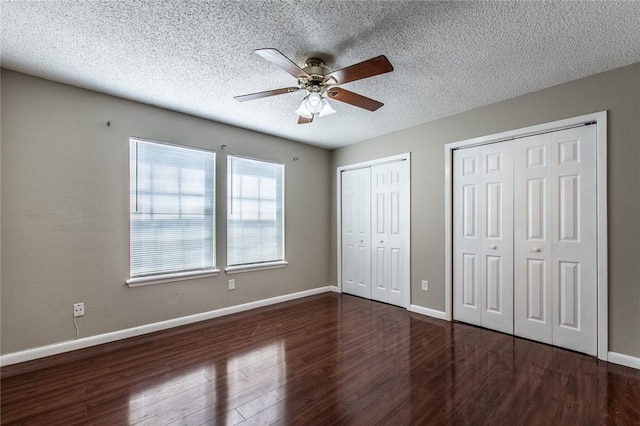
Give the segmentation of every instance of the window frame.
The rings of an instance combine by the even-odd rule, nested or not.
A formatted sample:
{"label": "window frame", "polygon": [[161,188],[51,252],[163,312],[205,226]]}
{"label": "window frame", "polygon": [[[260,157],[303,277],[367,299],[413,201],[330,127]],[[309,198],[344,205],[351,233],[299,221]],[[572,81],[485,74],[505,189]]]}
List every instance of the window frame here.
{"label": "window frame", "polygon": [[[128,276],[130,277],[124,281],[130,287],[135,287],[170,282],[215,276],[219,275],[220,270],[216,268],[217,262],[216,240],[217,234],[216,226],[217,216],[216,212],[217,204],[217,183],[216,179],[217,167],[217,156],[215,151],[209,149],[147,139],[131,136],[129,139],[129,172],[128,199],[129,249],[128,253],[129,267]],[[131,196],[133,183],[132,178],[132,165],[131,148],[133,143],[141,143],[152,144],[192,151],[198,151],[213,154],[212,163],[213,167],[211,179],[212,197],[213,202],[211,219],[212,241],[211,249],[212,251],[212,267],[203,269],[160,273],[144,275],[132,276],[132,259],[133,251],[132,246],[133,242],[132,233],[132,204]],[[139,158],[136,164],[136,168],[139,167]]]}

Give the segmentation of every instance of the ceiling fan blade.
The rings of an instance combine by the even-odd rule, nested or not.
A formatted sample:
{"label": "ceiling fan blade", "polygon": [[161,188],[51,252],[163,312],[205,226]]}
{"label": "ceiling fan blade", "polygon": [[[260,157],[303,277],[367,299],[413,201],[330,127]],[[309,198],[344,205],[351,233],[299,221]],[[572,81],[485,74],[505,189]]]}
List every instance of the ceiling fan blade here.
{"label": "ceiling fan blade", "polygon": [[336,80],[336,84],[342,84],[370,77],[393,71],[394,69],[388,59],[383,55],[350,66],[330,73],[324,76],[323,82],[327,82],[330,78],[334,78]]}
{"label": "ceiling fan blade", "polygon": [[266,48],[264,49],[259,49],[255,50],[255,54],[256,53],[265,59],[273,63],[291,75],[298,79],[303,78],[311,79],[310,75],[308,74],[288,58],[276,49],[272,48]]}
{"label": "ceiling fan blade", "polygon": [[301,116],[298,117],[298,124],[307,124],[312,122],[313,120],[313,116],[312,114],[311,118],[308,118]]}
{"label": "ceiling fan blade", "polygon": [[370,111],[375,111],[384,105],[383,103],[377,101],[358,94],[341,88],[336,87],[328,90],[327,95],[332,99],[353,105],[354,106],[369,110]]}
{"label": "ceiling fan blade", "polygon": [[277,89],[266,91],[243,95],[238,96],[234,97],[237,101],[242,102],[262,98],[277,95],[289,93],[301,90],[297,87],[290,87],[286,88]]}

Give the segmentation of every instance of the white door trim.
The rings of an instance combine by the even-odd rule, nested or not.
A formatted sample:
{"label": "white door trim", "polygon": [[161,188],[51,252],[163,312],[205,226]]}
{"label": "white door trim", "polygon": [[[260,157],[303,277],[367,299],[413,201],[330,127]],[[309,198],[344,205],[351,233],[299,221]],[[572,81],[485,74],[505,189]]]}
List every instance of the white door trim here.
{"label": "white door trim", "polygon": [[453,223],[452,219],[453,207],[452,185],[453,151],[460,148],[499,142],[578,126],[588,123],[596,123],[596,153],[597,219],[597,280],[598,358],[604,360],[608,359],[608,277],[607,202],[607,110],[576,117],[509,131],[446,144],[444,148],[445,194],[445,319],[451,322],[453,313],[452,300],[452,273]]}
{"label": "white door trim", "polygon": [[[337,286],[337,292],[342,293],[342,240],[341,242],[342,230],[341,214],[342,206],[342,184],[341,173],[346,170],[352,170],[387,163],[399,161],[410,161],[411,152],[401,154],[337,167],[336,172],[336,233],[337,257],[336,261],[337,269],[337,274],[336,278]],[[404,307],[409,309],[410,305],[411,282],[409,270],[409,285],[405,292],[405,296]],[[409,232],[408,251],[407,255],[411,260],[411,245],[410,240],[411,236],[411,232]],[[410,206],[411,191],[408,190],[409,198],[408,202]],[[410,181],[408,182],[409,190],[411,187]],[[409,216],[409,223],[411,223],[411,219]],[[411,174],[409,169],[409,176]]]}

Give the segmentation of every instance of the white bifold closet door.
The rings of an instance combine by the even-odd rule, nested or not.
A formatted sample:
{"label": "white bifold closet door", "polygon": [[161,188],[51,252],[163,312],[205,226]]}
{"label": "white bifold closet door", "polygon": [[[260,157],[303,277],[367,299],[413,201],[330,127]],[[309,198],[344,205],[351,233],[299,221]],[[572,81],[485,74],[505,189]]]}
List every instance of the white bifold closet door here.
{"label": "white bifold closet door", "polygon": [[508,333],[513,333],[513,194],[512,141],[454,151],[454,258],[454,319]]}
{"label": "white bifold closet door", "polygon": [[589,125],[482,146],[456,150],[453,155],[454,237],[453,261],[454,319],[593,355],[597,354],[597,306],[596,125]]}
{"label": "white bifold closet door", "polygon": [[343,171],[341,175],[341,206],[342,292],[399,306],[408,307],[408,301],[410,265],[409,246],[410,207],[409,196],[409,161],[396,161],[363,168]]}
{"label": "white bifold closet door", "polygon": [[597,354],[597,320],[596,157],[595,153],[596,125],[590,125],[519,139],[514,146],[517,161],[514,175],[516,200],[515,209],[515,309],[514,326],[516,335],[548,343],[593,355]]}

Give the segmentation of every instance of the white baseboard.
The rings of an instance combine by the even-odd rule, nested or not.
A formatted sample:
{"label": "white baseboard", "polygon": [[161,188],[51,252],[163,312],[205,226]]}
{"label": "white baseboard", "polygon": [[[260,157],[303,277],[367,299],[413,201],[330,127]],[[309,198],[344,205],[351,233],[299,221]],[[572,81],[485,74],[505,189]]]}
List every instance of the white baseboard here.
{"label": "white baseboard", "polygon": [[432,309],[416,305],[410,305],[409,311],[420,314],[439,319],[446,320],[446,314],[445,312]]}
{"label": "white baseboard", "polygon": [[337,291],[337,287],[331,286],[325,286],[304,291],[270,298],[187,316],[150,324],[69,341],[66,341],[7,354],[0,356],[0,366],[6,366],[59,354],[137,336],[181,326],[240,312],[314,295],[332,291]]}
{"label": "white baseboard", "polygon": [[338,286],[328,286],[329,289],[330,287],[330,291],[333,292],[337,293],[341,293],[340,288],[339,290]]}
{"label": "white baseboard", "polygon": [[608,360],[609,362],[629,367],[637,369],[640,369],[640,358],[622,354],[614,352],[608,352]]}

